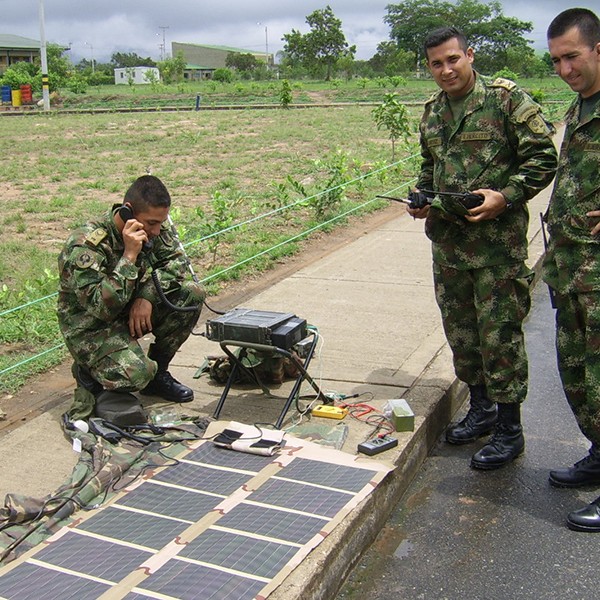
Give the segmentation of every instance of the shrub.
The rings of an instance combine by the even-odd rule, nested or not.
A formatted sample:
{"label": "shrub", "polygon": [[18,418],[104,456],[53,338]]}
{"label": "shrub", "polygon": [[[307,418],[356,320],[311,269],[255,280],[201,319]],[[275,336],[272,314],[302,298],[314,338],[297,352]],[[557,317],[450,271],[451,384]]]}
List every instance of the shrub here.
{"label": "shrub", "polygon": [[514,72],[506,67],[504,67],[504,68],[496,72],[493,77],[496,78],[501,78],[508,79],[514,81],[519,78],[519,74]]}
{"label": "shrub", "polygon": [[67,81],[67,89],[72,92],[76,94],[84,94],[87,90],[88,84],[86,78],[78,74],[73,74]]}
{"label": "shrub", "polygon": [[231,70],[226,68],[219,68],[214,71],[213,76],[213,80],[225,83],[230,83],[233,79],[233,74]]}
{"label": "shrub", "polygon": [[31,74],[27,63],[23,62],[19,62],[8,68],[5,72],[2,78],[2,85],[10,86],[14,90],[18,90],[21,85],[32,84],[34,79],[32,74]]}

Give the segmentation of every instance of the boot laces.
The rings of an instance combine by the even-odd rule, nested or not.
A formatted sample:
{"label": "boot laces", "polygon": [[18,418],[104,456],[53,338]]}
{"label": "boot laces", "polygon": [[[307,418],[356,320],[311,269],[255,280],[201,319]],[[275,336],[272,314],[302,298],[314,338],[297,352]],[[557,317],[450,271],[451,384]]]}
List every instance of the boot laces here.
{"label": "boot laces", "polygon": [[172,376],[168,370],[164,370],[166,371],[162,371],[158,372],[155,378],[157,380],[164,384],[167,384],[178,383],[176,379]]}
{"label": "boot laces", "polygon": [[494,433],[492,437],[492,441],[493,440],[501,437],[508,432],[509,428],[506,424],[499,422],[497,422]]}
{"label": "boot laces", "polygon": [[468,411],[464,419],[462,420],[461,425],[469,426],[476,425],[480,418],[481,414],[480,408],[471,406]]}
{"label": "boot laces", "polygon": [[574,466],[576,468],[580,467],[584,467],[591,463],[596,463],[600,462],[600,457],[597,456],[591,452],[589,454],[580,460],[575,463]]}

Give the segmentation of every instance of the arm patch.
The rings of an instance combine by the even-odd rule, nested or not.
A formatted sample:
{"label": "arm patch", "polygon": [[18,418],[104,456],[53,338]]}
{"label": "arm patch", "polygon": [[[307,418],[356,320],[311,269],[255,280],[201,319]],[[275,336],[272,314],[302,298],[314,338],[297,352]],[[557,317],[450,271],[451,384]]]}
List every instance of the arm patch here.
{"label": "arm patch", "polygon": [[490,85],[493,87],[501,87],[506,89],[510,91],[512,91],[517,88],[517,85],[513,82],[507,79],[501,78],[496,78]]}
{"label": "arm patch", "polygon": [[101,228],[97,228],[86,237],[85,242],[95,247],[108,235],[107,231]]}
{"label": "arm patch", "polygon": [[552,134],[552,131],[542,116],[540,107],[532,101],[525,99],[515,110],[511,116],[514,121],[519,124],[525,123],[527,125],[531,132],[537,135],[548,135]]}

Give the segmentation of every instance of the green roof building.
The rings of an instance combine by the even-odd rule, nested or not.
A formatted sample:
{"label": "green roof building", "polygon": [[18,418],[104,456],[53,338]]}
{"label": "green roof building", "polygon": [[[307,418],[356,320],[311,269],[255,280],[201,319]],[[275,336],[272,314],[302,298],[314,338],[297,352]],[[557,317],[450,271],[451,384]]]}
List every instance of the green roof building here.
{"label": "green roof building", "polygon": [[[226,46],[214,45],[205,45],[186,43],[172,42],[172,56],[176,56],[181,51],[188,66],[185,73],[191,78],[210,78],[214,70],[226,67],[226,61],[228,53],[252,54],[258,61],[267,62],[269,67],[272,67],[274,63],[273,55],[255,51]],[[197,65],[197,69],[201,72],[201,76],[192,76],[190,67]]]}
{"label": "green roof building", "polygon": [[2,73],[11,65],[17,62],[32,62],[40,56],[40,49],[41,45],[39,40],[24,37],[10,34],[0,34],[0,73]]}

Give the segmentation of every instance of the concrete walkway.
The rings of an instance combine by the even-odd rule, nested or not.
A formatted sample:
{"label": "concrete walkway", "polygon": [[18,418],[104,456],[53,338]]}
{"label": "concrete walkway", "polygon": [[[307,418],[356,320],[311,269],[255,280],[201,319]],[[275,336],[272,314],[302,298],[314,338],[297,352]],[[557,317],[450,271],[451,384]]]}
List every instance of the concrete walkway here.
{"label": "concrete walkway", "polygon": [[[245,308],[296,313],[318,328],[322,343],[308,370],[324,391],[342,394],[368,394],[359,398],[381,410],[389,398],[406,398],[415,414],[415,431],[397,434],[399,446],[374,458],[396,464],[394,473],[339,527],[307,559],[270,598],[279,599],[331,598],[362,551],[371,543],[431,448],[464,399],[464,388],[456,381],[433,293],[430,245],[423,232],[423,221],[415,221],[398,209],[399,216],[378,230],[364,235],[243,303]],[[59,405],[0,439],[0,499],[8,492],[42,496],[54,490],[69,475],[77,457],[66,442],[60,429],[59,416],[69,405],[70,390],[65,390]],[[222,390],[206,377],[195,379],[194,374],[207,355],[222,354],[219,344],[193,335],[177,355],[171,372],[195,390],[195,401],[180,408],[187,414],[211,416]],[[275,422],[283,401],[264,397],[256,390],[232,389],[220,417],[222,421]],[[543,252],[538,214],[547,207],[549,188],[530,202],[530,266],[536,265]],[[342,449],[354,455],[358,443],[372,437],[374,427],[347,417],[348,435]],[[292,407],[282,428],[298,423],[298,413]],[[285,396],[286,384],[274,393]],[[308,394],[312,389],[305,383],[301,393]],[[212,314],[203,312],[203,321]],[[153,404],[150,409],[167,405]]]}

